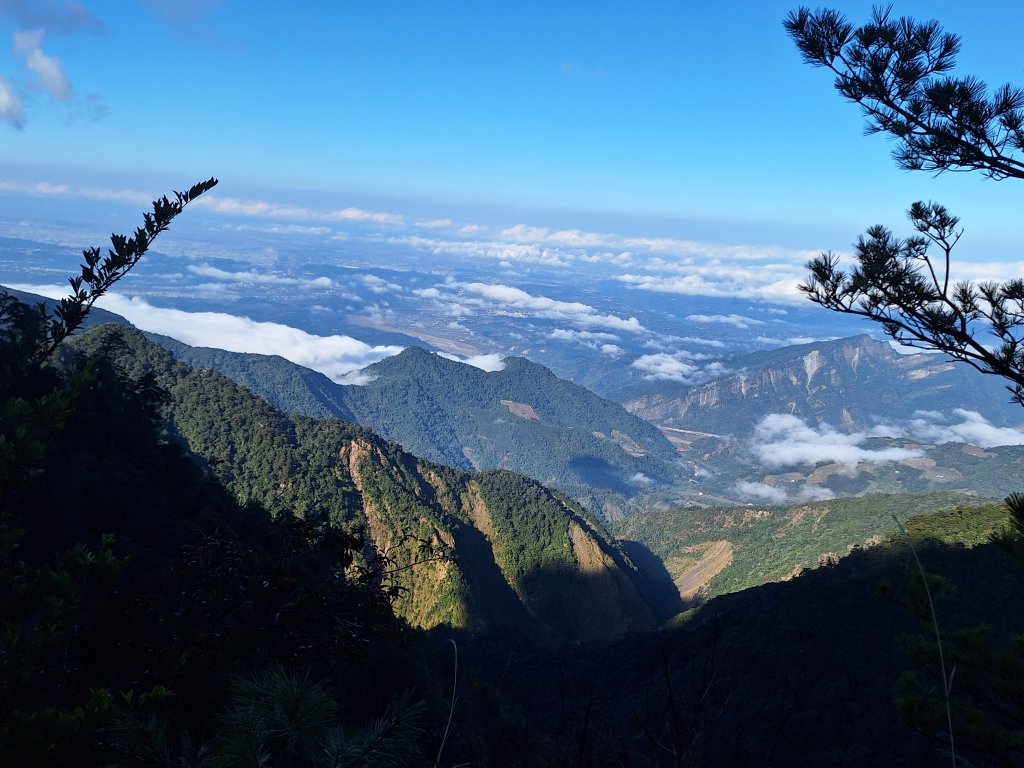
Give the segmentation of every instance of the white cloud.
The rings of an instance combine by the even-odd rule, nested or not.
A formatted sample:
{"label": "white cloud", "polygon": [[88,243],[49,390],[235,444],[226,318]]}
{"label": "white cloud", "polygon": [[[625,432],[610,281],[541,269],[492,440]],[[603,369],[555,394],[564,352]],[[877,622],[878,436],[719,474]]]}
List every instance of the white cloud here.
{"label": "white cloud", "polygon": [[750,446],[751,451],[764,466],[771,468],[780,468],[800,465],[813,466],[823,463],[836,463],[852,473],[859,462],[896,462],[922,455],[922,451],[895,447],[876,449],[861,448],[861,444],[871,437],[881,435],[879,431],[869,432],[840,433],[825,423],[816,429],[798,417],[788,414],[768,414],[756,425]]}
{"label": "white cloud", "polygon": [[[241,352],[280,356],[293,362],[320,372],[335,380],[402,351],[401,346],[372,346],[352,337],[340,335],[318,336],[289,326],[216,312],[190,312],[153,306],[141,298],[131,298],[115,293],[108,293],[96,305],[125,317],[139,329],[166,335],[190,345]],[[65,288],[57,286],[24,285],[11,287],[58,299],[67,293]]]}
{"label": "white cloud", "polygon": [[549,339],[568,342],[599,351],[603,354],[616,358],[625,353],[623,349],[612,342],[621,340],[618,335],[599,331],[583,331],[568,329],[557,329],[544,335]]}
{"label": "white cloud", "polygon": [[327,214],[326,218],[334,220],[369,221],[379,223],[394,224],[398,225],[403,223],[404,217],[397,214],[367,211],[362,209],[351,207]]}
{"label": "white cloud", "polygon": [[734,487],[734,491],[743,497],[758,500],[775,505],[783,505],[798,502],[809,502],[830,500],[836,497],[835,493],[827,487],[816,485],[802,485],[798,491],[791,493],[794,489],[789,489],[760,482],[740,481]]}
{"label": "white cloud", "polygon": [[730,373],[722,363],[714,360],[712,356],[684,351],[670,353],[662,352],[640,356],[629,366],[640,371],[644,379],[674,381],[685,384],[698,384]]}
{"label": "white cloud", "polygon": [[692,314],[685,318],[690,321],[705,324],[720,324],[731,325],[741,329],[748,329],[752,325],[764,325],[763,321],[736,314],[722,315],[714,315]]}
{"label": "white cloud", "polygon": [[252,231],[269,234],[274,234],[290,236],[300,235],[317,236],[325,236],[331,234],[332,230],[328,227],[291,224],[277,224],[265,226],[258,226],[242,224],[238,225],[225,225],[225,229],[241,232]]}
{"label": "white cloud", "polygon": [[599,349],[604,354],[616,358],[623,354],[624,350],[616,344],[602,344]]}
{"label": "white cloud", "polygon": [[55,101],[69,101],[73,93],[70,81],[65,74],[59,60],[43,53],[42,46],[45,33],[41,30],[14,32],[14,51],[21,55],[27,68],[32,72],[35,78],[34,87],[48,93]]}
{"label": "white cloud", "polygon": [[505,285],[474,282],[459,285],[463,291],[482,297],[500,308],[520,310],[544,318],[567,321],[583,327],[601,327],[633,333],[644,332],[644,328],[635,317],[623,318],[609,314],[602,315],[589,305],[578,302],[565,302],[542,296],[534,296],[518,288]]}
{"label": "white cloud", "polygon": [[826,501],[836,498],[836,494],[830,489],[824,486],[816,485],[804,485],[796,497],[801,501]]}
{"label": "white cloud", "polygon": [[519,224],[501,231],[501,236],[506,239],[521,242],[541,242],[548,236],[549,232],[548,228],[537,227],[533,227],[523,224]]}
{"label": "white cloud", "polygon": [[362,370],[357,370],[336,377],[335,381],[340,384],[350,386],[365,386],[376,380],[378,376],[366,372]]}
{"label": "white cloud", "polygon": [[0,118],[15,128],[20,129],[24,127],[23,105],[14,85],[4,77],[0,76]]}
{"label": "white cloud", "polygon": [[663,351],[670,349],[677,348],[683,344],[692,344],[721,349],[725,348],[726,344],[720,340],[697,337],[685,336],[684,337],[667,334],[660,334],[644,342],[643,347]]}
{"label": "white cloud", "polygon": [[590,232],[576,229],[556,230],[524,224],[518,224],[500,231],[500,236],[506,240],[523,243],[544,243],[572,247],[600,247],[606,250],[606,256],[617,258],[632,256],[632,251],[659,255],[647,262],[647,267],[661,271],[688,271],[689,266],[695,264],[695,259],[710,263],[713,268],[721,269],[723,262],[783,262],[778,264],[761,265],[774,269],[792,269],[798,267],[798,273],[807,261],[818,253],[806,251],[791,251],[771,246],[727,245],[703,243],[685,239],[631,237],[614,234]]}
{"label": "white cloud", "polygon": [[583,343],[608,342],[621,340],[619,336],[615,334],[604,332],[582,331],[567,329],[556,329],[550,333],[546,334],[545,338]]}
{"label": "white cloud", "polygon": [[186,267],[187,271],[200,276],[218,280],[238,282],[266,284],[294,286],[310,288],[334,288],[338,285],[332,280],[324,276],[313,278],[295,278],[249,271],[241,271],[231,272],[217,268],[207,264],[191,265]]}
{"label": "white cloud", "polygon": [[827,341],[834,340],[836,337],[829,337],[819,338],[802,336],[800,337],[778,338],[761,335],[754,337],[753,341],[759,344],[770,346],[789,346],[806,344],[818,341]]}
{"label": "white cloud", "polygon": [[275,218],[297,220],[348,221],[369,222],[399,225],[404,222],[404,217],[397,214],[381,212],[374,212],[352,207],[331,211],[258,200],[245,200],[211,194],[198,199],[194,204],[214,212],[229,215]]}
{"label": "white cloud", "polygon": [[390,293],[400,293],[404,290],[402,286],[395,283],[389,282],[373,274],[365,274],[359,276],[360,281],[372,292],[377,294]]}
{"label": "white cloud", "polygon": [[451,241],[412,236],[392,240],[393,243],[426,251],[435,255],[452,256],[459,256],[477,259],[482,258],[515,264],[534,264],[557,267],[567,267],[574,259],[573,254],[532,244],[494,241]]}
{"label": "white cloud", "polygon": [[785,504],[788,500],[788,496],[785,490],[763,483],[757,482],[741,481],[734,486],[734,491],[743,497],[760,500],[770,504],[779,505]]}
{"label": "white cloud", "polygon": [[152,195],[131,190],[115,190],[87,187],[79,187],[67,184],[59,184],[48,182],[28,182],[0,181],[0,191],[37,196],[71,197],[105,201],[120,202],[143,205],[149,205],[153,199]]}
{"label": "white cloud", "polygon": [[503,370],[506,366],[503,356],[498,353],[478,355],[462,358],[453,354],[441,352],[436,352],[440,357],[476,367],[487,372],[494,372]]}
{"label": "white cloud", "polygon": [[710,263],[686,266],[687,274],[676,277],[667,277],[662,274],[625,274],[618,276],[619,280],[638,289],[666,293],[695,296],[756,299],[775,302],[798,303],[806,301],[796,286],[805,278],[802,268],[795,265],[762,265],[751,267],[736,263]]}
{"label": "white cloud", "polygon": [[628,483],[634,485],[643,487],[653,485],[656,481],[642,472],[638,471],[627,480]]}
{"label": "white cloud", "polygon": [[954,409],[951,414],[961,420],[957,423],[943,424],[939,422],[945,419],[944,415],[936,412],[918,411],[919,418],[913,420],[905,427],[886,425],[900,434],[918,440],[936,443],[953,442],[967,443],[984,448],[1024,444],[1024,430],[1008,427],[998,427],[992,424],[979,413],[962,409]]}

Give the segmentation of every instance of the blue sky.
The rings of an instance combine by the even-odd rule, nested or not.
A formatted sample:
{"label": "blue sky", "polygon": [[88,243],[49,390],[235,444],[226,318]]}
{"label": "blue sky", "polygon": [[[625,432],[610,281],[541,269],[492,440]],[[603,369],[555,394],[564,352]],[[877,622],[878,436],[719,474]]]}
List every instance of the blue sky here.
{"label": "blue sky", "polygon": [[[576,229],[633,236],[695,238],[705,242],[843,250],[870,223],[903,224],[903,210],[915,199],[939,199],[962,216],[968,229],[963,258],[1016,259],[1021,187],[962,175],[909,174],[893,168],[886,139],[862,136],[862,118],[833,92],[828,74],[804,65],[780,25],[792,2],[599,2],[233,2],[229,0],[0,0],[0,74],[8,100],[0,100],[0,182],[7,182],[8,197],[39,183],[71,189],[54,210],[70,207],[80,189],[138,191],[144,198],[215,174],[223,180],[217,194],[229,200],[291,208],[379,212],[404,217]],[[1024,28],[1024,3],[903,2],[895,12],[935,18],[965,39],[960,68],[994,83],[1024,80],[1024,59],[999,31]],[[855,22],[868,18],[870,3],[836,2]]]}

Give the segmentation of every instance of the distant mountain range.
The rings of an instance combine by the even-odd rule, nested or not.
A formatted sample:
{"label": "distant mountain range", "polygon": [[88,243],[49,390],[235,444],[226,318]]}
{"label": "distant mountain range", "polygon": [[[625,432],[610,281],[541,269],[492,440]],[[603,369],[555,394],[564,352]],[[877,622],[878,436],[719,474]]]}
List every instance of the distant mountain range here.
{"label": "distant mountain range", "polygon": [[791,414],[816,424],[827,423],[844,431],[863,430],[886,420],[913,418],[918,411],[949,412],[955,409],[976,410],[996,425],[1024,424],[1024,409],[1012,403],[1004,381],[932,353],[900,354],[888,343],[862,335],[838,340],[791,346],[735,358],[729,362],[734,372],[704,384],[688,386],[672,382],[652,383],[630,388],[618,397],[630,411],[659,426],[722,435],[746,435],[763,416],[772,413]]}
{"label": "distant mountain range", "polygon": [[997,498],[1015,490],[1024,465],[1024,447],[1015,444],[1001,445],[999,439],[1020,439],[1021,435],[1000,431],[1024,423],[1024,409],[1012,403],[1001,378],[988,376],[936,354],[899,354],[887,343],[864,336],[793,346],[747,356],[734,360],[734,372],[704,384],[687,387],[671,383],[653,383],[624,393],[626,409],[659,426],[673,441],[694,473],[684,497],[702,504],[727,504],[742,501],[781,504],[843,496],[958,490]]}
{"label": "distant mountain range", "polygon": [[[362,424],[413,454],[460,469],[510,469],[564,491],[610,519],[619,519],[631,506],[684,504],[797,503],[838,496],[954,490],[998,497],[1017,489],[1016,479],[1024,469],[1024,446],[986,443],[985,435],[1024,421],[1024,410],[1011,403],[1001,380],[931,354],[904,354],[866,335],[783,348],[729,359],[728,373],[713,381],[689,387],[675,382],[649,382],[616,392],[626,407],[553,375],[549,369],[523,358],[506,358],[502,371],[486,372],[416,347],[364,369],[360,385],[341,385],[321,374],[276,357],[191,347],[168,337],[149,336],[188,364],[220,372],[288,413],[342,419]],[[834,446],[830,432],[851,444],[852,459]],[[761,422],[774,413],[774,432]],[[786,461],[798,448],[802,459]],[[122,319],[99,312],[100,319]]]}

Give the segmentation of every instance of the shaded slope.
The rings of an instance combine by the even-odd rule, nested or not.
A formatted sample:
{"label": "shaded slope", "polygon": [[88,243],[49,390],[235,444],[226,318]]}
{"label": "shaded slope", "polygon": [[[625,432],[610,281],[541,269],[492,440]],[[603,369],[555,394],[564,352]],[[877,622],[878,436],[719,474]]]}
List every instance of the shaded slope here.
{"label": "shaded slope", "polygon": [[[907,724],[897,709],[898,681],[907,670],[919,673],[926,687],[938,685],[935,651],[927,652],[928,629],[904,602],[917,577],[905,548],[885,546],[859,552],[831,568],[816,569],[796,579],[713,599],[680,627],[564,657],[530,658],[512,667],[507,678],[517,687],[512,695],[540,722],[556,723],[559,744],[582,765],[643,765],[910,766],[949,764],[942,746],[944,712],[939,708],[926,736]],[[1020,566],[989,545],[973,549],[923,546],[920,553],[927,569],[949,579],[954,589],[938,602],[939,621],[944,633],[986,622],[999,628],[990,633],[990,648],[1006,648],[1008,634],[1024,632],[1024,616],[1018,595],[1024,581]],[[1020,704],[1020,690],[997,693],[985,684],[1001,668],[986,665],[980,652],[959,655],[953,705],[979,702],[990,717],[1001,717],[1009,700]],[[958,746],[974,765],[1021,766],[1020,752],[1003,749],[1001,759],[980,751],[979,729],[958,718]],[[568,707],[545,688],[551,679],[574,694]],[[925,652],[920,658],[907,654],[911,636],[924,638]],[[887,598],[878,592],[885,583],[894,590]]]}

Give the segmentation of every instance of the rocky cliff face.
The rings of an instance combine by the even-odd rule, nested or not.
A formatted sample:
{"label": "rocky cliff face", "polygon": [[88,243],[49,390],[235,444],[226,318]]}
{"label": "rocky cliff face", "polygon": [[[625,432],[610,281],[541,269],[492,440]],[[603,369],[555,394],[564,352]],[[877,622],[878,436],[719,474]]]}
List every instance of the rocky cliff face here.
{"label": "rocky cliff face", "polygon": [[718,434],[744,434],[767,413],[789,413],[813,422],[825,422],[845,430],[866,428],[881,419],[907,419],[919,410],[943,411],[956,408],[980,411],[992,422],[1002,424],[1018,423],[1024,414],[1011,403],[1002,382],[935,354],[899,354],[886,342],[862,336],[798,346],[747,356],[734,362],[734,374],[695,387],[666,387],[632,398],[625,404],[628,410],[660,426]]}

